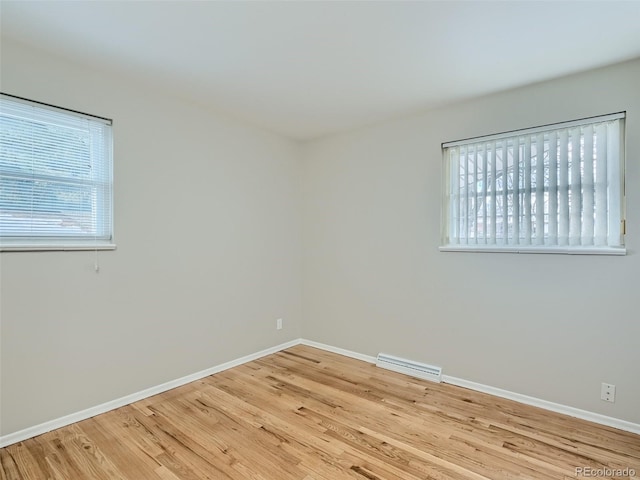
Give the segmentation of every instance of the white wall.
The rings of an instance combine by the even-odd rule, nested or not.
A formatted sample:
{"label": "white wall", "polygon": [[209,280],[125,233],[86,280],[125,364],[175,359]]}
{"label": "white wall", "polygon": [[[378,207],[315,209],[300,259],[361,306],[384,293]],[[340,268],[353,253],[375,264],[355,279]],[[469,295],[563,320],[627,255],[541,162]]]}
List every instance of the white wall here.
{"label": "white wall", "polygon": [[[303,208],[303,337],[370,355],[384,352],[442,366],[446,374],[637,423],[640,417],[640,189],[640,60],[511,91],[309,143],[304,150]],[[627,257],[445,253],[438,252],[440,236],[441,142],[619,111],[627,110],[627,161],[628,253]],[[600,401],[600,382],[617,384],[616,404]]]}
{"label": "white wall", "polygon": [[[114,119],[115,155],[115,228],[117,251],[99,253],[100,274],[93,272],[93,252],[1,253],[0,260],[1,435],[5,435],[300,337],[301,306],[299,150],[295,143],[155,92],[150,85],[136,85],[119,76],[93,71],[3,40],[1,60],[1,91]],[[284,317],[285,329],[275,331],[275,318]]]}

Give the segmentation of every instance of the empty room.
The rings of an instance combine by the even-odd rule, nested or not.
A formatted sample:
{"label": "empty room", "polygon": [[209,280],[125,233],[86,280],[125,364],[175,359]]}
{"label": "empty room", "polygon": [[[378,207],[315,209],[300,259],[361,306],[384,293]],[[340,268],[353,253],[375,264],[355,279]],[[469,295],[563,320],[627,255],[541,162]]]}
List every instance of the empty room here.
{"label": "empty room", "polygon": [[342,480],[634,479],[640,473],[640,1],[34,1],[1,0],[0,13],[0,479],[4,480]]}

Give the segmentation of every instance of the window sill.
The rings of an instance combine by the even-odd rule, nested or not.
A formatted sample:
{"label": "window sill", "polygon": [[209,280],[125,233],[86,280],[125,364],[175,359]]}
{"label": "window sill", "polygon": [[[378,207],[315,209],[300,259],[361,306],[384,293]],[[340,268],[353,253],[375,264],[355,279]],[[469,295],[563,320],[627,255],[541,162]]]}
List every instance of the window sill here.
{"label": "window sill", "polygon": [[50,251],[77,251],[116,250],[116,245],[114,244],[97,243],[99,244],[61,244],[57,245],[47,244],[0,244],[0,252],[27,252]]}
{"label": "window sill", "polygon": [[556,254],[579,255],[626,255],[626,247],[598,247],[568,246],[564,247],[556,246],[552,247],[538,246],[511,246],[489,245],[448,245],[439,247],[440,252],[457,252],[480,253],[505,253],[528,254]]}

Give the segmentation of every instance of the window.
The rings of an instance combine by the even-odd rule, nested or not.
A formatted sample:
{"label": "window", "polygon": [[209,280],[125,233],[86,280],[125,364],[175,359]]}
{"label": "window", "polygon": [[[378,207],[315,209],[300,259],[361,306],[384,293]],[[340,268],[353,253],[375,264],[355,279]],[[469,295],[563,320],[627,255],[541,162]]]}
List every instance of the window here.
{"label": "window", "polygon": [[110,120],[49,106],[3,94],[0,98],[0,250],[97,249],[113,248],[112,239],[112,129]]}
{"label": "window", "polygon": [[443,243],[440,250],[570,253],[624,254],[624,113],[620,113],[443,144],[445,180],[443,218]]}

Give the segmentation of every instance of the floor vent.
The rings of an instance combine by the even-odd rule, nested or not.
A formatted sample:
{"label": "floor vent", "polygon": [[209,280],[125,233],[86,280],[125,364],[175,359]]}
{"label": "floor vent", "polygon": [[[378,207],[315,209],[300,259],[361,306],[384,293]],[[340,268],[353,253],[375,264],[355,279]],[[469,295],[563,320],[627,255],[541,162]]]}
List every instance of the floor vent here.
{"label": "floor vent", "polygon": [[412,376],[436,382],[441,382],[442,368],[420,363],[381,353],[376,357],[376,366]]}

